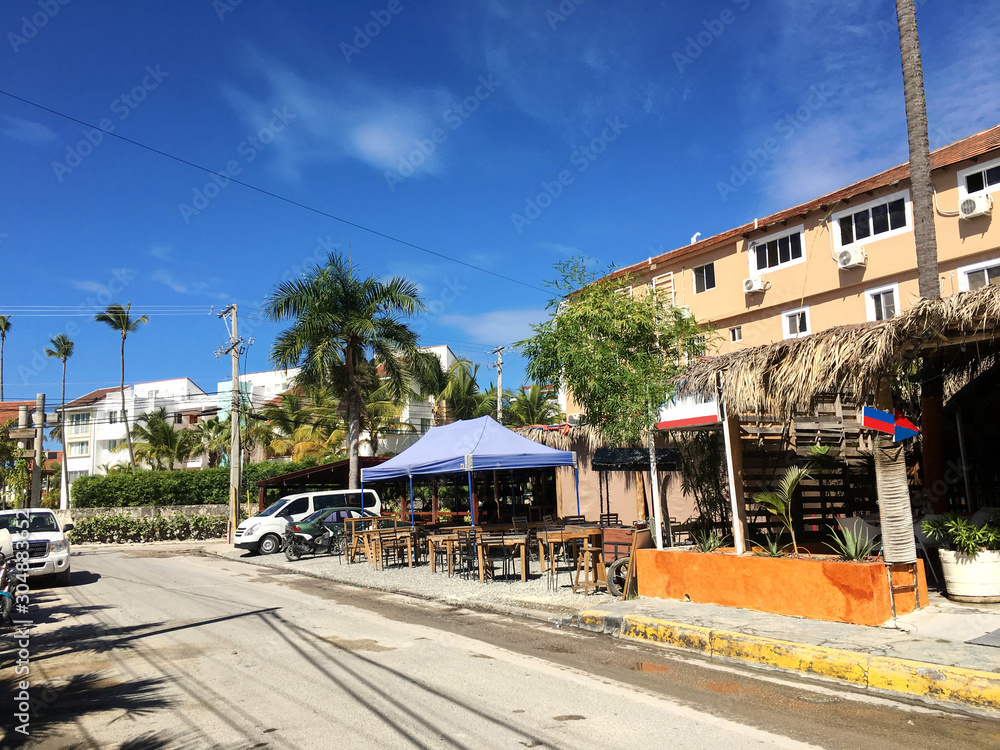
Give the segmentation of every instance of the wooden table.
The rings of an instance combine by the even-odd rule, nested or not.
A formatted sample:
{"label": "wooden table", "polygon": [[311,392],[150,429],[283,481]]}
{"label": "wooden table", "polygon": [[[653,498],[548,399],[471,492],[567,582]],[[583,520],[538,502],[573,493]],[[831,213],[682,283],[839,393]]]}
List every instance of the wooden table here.
{"label": "wooden table", "polygon": [[413,567],[414,559],[414,543],[416,535],[416,531],[408,528],[380,528],[370,529],[359,532],[363,540],[365,552],[374,568],[380,568],[383,548],[387,546],[406,546],[408,567]]}
{"label": "wooden table", "polygon": [[444,544],[446,548],[448,556],[448,571],[449,575],[453,575],[454,547],[459,538],[457,532],[450,532],[438,531],[440,532],[430,534],[426,537],[428,546],[428,553],[430,561],[431,573],[436,572],[436,560],[435,549],[438,544]]}
{"label": "wooden table", "polygon": [[519,534],[515,533],[499,535],[494,535],[489,532],[484,532],[476,536],[480,582],[485,582],[485,570],[484,549],[489,546],[497,546],[501,544],[505,547],[519,547],[521,564],[521,581],[526,583],[528,572],[528,562],[527,549],[528,539],[527,534]]}
{"label": "wooden table", "polygon": [[562,544],[575,540],[588,540],[595,536],[599,538],[602,533],[601,527],[583,526],[568,526],[560,528],[553,528],[537,531],[536,536],[538,540],[540,564],[543,571],[545,567],[545,554],[544,547],[548,547],[551,574],[555,575],[555,561],[554,548],[556,544]]}

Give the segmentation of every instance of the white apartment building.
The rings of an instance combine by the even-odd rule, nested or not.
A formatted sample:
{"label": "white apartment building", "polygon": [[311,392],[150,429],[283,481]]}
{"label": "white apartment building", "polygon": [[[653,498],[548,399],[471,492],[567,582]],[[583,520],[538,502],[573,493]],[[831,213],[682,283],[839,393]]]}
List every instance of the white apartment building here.
{"label": "white apartment building", "polygon": [[[243,374],[239,378],[242,403],[250,408],[251,412],[257,412],[267,403],[293,387],[293,381],[302,368],[292,368],[285,370],[277,370]],[[232,404],[232,379],[217,383],[217,408],[220,419],[227,419],[230,413]]]}
{"label": "white apartment building", "polygon": [[[106,467],[129,461],[127,453],[114,450],[125,441],[125,424],[122,412],[120,388],[113,387],[96,390],[66,404],[66,462],[69,485],[80,476],[106,473]],[[144,414],[163,408],[174,421],[175,425],[187,427],[195,424],[204,417],[215,415],[217,408],[216,397],[206,393],[187,377],[125,386],[125,409],[130,425]],[[202,466],[203,456],[189,461],[186,467],[197,468]]]}

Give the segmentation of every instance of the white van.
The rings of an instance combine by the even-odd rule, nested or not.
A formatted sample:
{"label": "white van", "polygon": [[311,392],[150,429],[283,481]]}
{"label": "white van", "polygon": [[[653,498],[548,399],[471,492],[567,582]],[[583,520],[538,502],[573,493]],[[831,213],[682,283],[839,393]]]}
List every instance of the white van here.
{"label": "white van", "polygon": [[234,546],[238,549],[243,549],[262,554],[271,554],[280,550],[285,529],[289,521],[299,521],[318,510],[342,507],[351,511],[354,516],[362,516],[362,510],[381,516],[381,499],[374,490],[366,489],[358,490],[319,491],[295,494],[282,497],[260,513],[240,523],[234,535]]}

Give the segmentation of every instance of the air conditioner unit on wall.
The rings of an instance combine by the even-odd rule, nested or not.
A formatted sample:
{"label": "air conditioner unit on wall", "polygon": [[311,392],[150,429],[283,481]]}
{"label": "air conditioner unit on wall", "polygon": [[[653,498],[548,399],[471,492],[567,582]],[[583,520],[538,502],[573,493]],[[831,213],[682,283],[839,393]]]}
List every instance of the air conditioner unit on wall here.
{"label": "air conditioner unit on wall", "polygon": [[750,277],[752,278],[745,279],[743,283],[743,289],[746,294],[750,294],[764,291],[766,287],[766,281],[761,277]]}
{"label": "air conditioner unit on wall", "polygon": [[866,254],[863,247],[845,249],[839,252],[837,257],[838,269],[845,270],[866,265]]}
{"label": "air conditioner unit on wall", "polygon": [[961,201],[959,207],[959,212],[960,218],[969,219],[984,215],[990,215],[993,203],[991,195],[979,195],[966,198]]}

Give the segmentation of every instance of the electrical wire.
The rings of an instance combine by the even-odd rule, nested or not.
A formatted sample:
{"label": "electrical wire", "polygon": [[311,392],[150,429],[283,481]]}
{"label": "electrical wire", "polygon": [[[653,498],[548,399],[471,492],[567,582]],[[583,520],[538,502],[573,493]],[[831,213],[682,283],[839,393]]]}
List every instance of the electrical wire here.
{"label": "electrical wire", "polygon": [[4,90],[0,88],[0,94],[56,116],[103,133],[108,136],[214,176],[221,177],[231,182],[261,194],[333,220],[361,231],[468,268],[527,288],[549,294],[550,291],[515,278],[504,275],[377,230],[271,191],[213,170],[191,161],[110,131],[100,128],[93,124]]}

